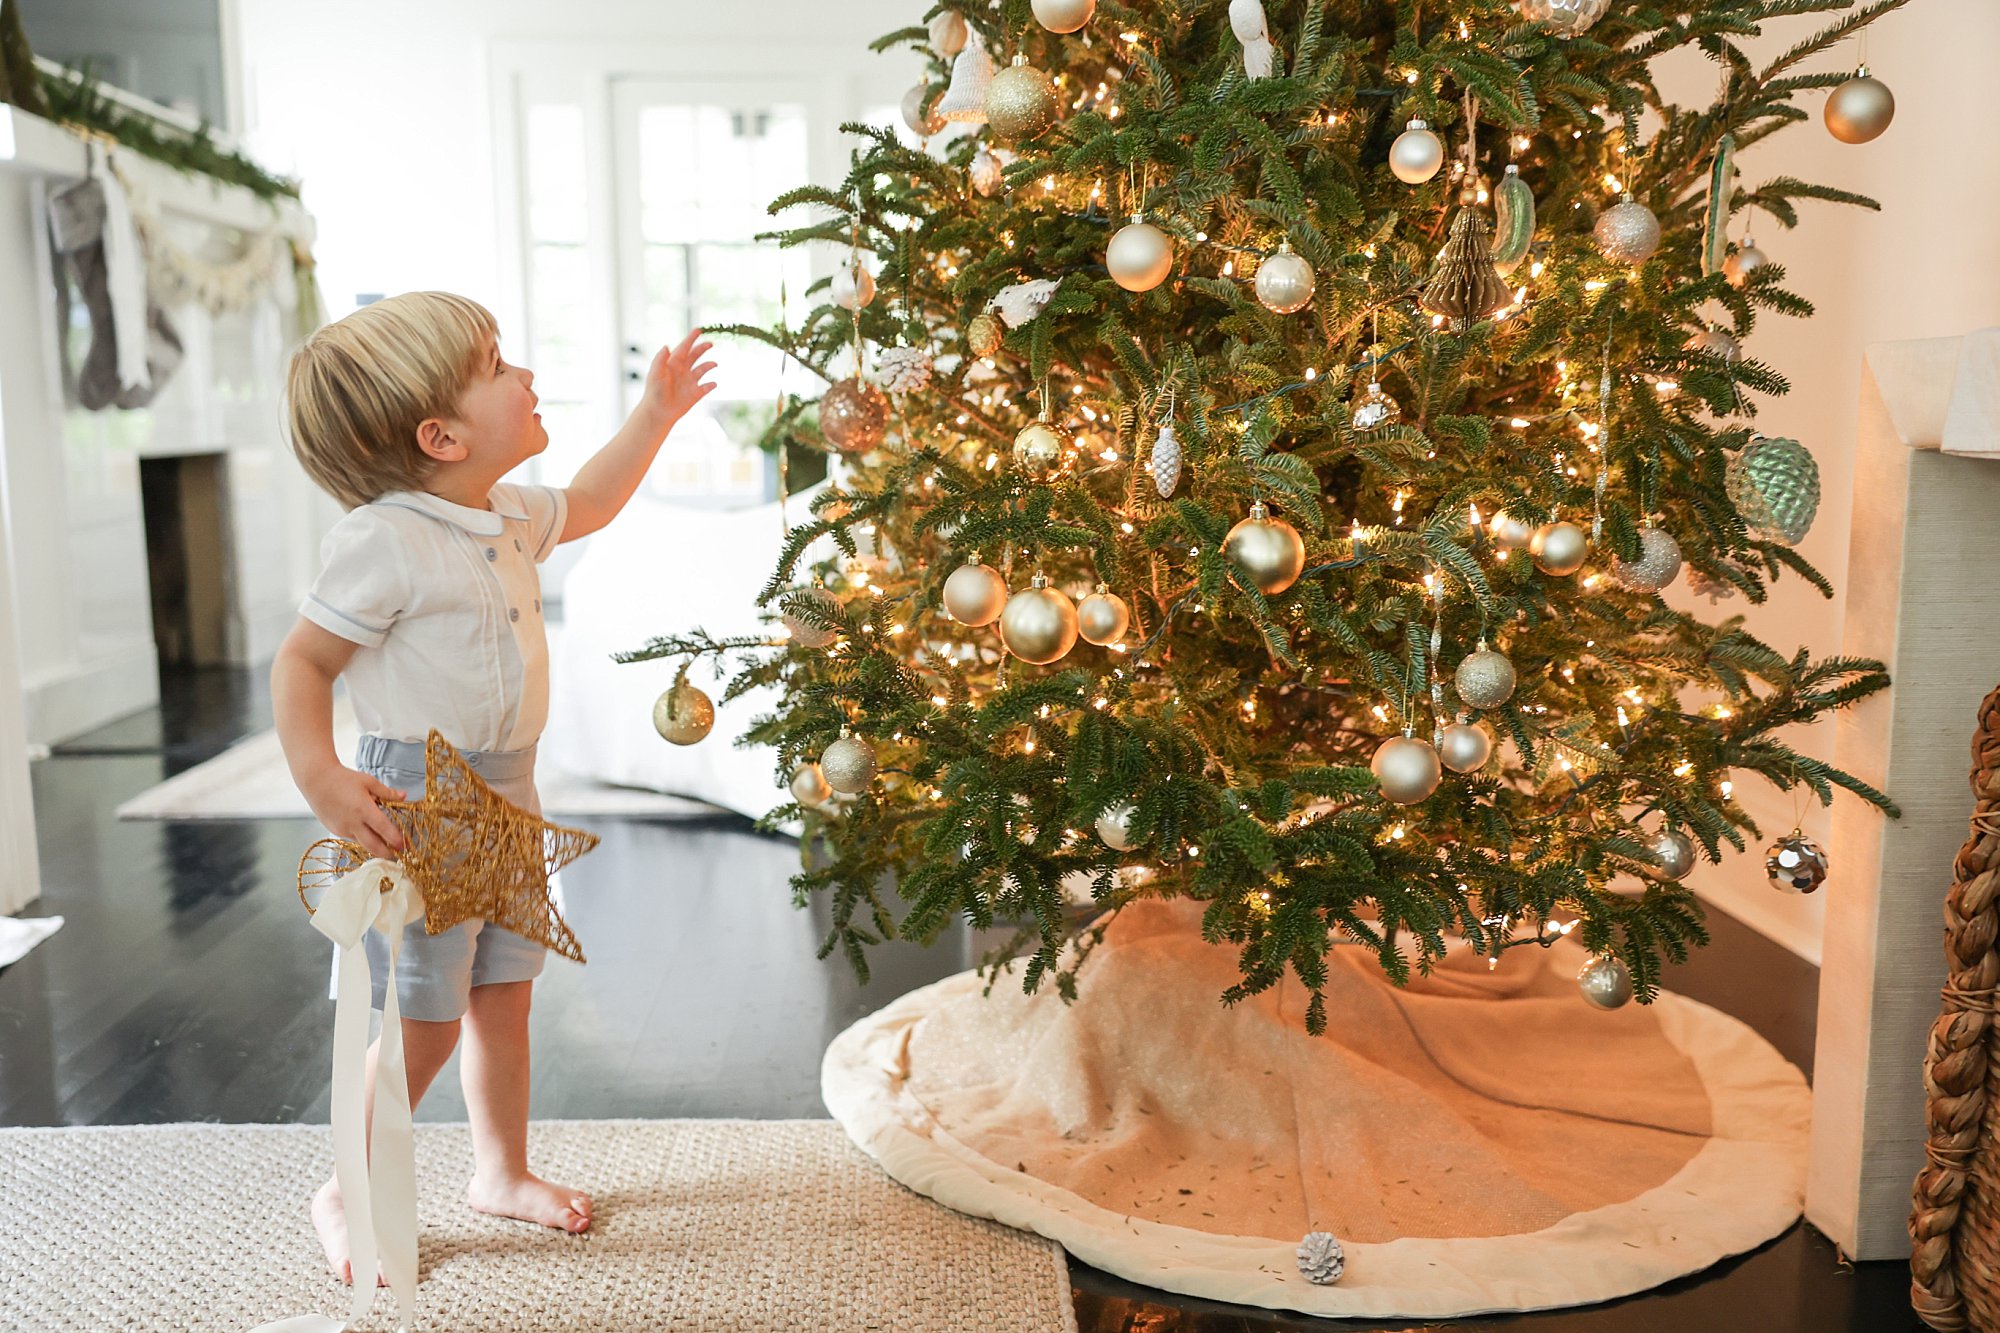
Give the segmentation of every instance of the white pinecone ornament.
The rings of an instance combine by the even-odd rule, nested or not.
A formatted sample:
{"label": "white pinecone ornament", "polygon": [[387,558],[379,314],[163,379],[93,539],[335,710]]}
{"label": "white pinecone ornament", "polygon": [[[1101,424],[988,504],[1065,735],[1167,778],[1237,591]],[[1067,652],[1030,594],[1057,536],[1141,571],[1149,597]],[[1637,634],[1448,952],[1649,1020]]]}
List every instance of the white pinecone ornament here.
{"label": "white pinecone ornament", "polygon": [[900,346],[883,350],[879,356],[877,378],[881,388],[890,393],[908,393],[921,391],[929,384],[933,373],[933,358],[923,349]]}
{"label": "white pinecone ornament", "polygon": [[1316,1231],[1307,1234],[1296,1248],[1296,1258],[1301,1275],[1316,1285],[1330,1285],[1338,1282],[1344,1273],[1345,1262],[1343,1247],[1331,1233]]}
{"label": "white pinecone ornament", "polygon": [[1162,426],[1150,452],[1148,466],[1159,494],[1163,498],[1170,497],[1177,486],[1182,471],[1184,451],[1170,423]]}

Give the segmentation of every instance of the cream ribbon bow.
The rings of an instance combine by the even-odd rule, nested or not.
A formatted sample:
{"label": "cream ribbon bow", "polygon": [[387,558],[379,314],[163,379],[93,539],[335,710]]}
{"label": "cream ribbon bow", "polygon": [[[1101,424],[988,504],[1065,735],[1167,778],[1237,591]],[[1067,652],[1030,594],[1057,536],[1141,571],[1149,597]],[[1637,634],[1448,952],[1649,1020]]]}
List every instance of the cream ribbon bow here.
{"label": "cream ribbon bow", "polygon": [[[350,1239],[353,1297],[346,1323],[322,1315],[298,1316],[265,1324],[253,1333],[338,1333],[364,1320],[375,1299],[378,1269],[386,1277],[403,1326],[415,1315],[417,1248],[413,1128],[402,1039],[396,975],[404,927],[424,917],[423,893],[397,862],[377,858],[349,872],[329,888],[311,917],[312,925],[339,946],[331,1092],[331,1116],[336,1168]],[[388,970],[375,1089],[372,1152],[364,1105],[371,983],[363,942],[370,928],[383,931],[388,944]]]}

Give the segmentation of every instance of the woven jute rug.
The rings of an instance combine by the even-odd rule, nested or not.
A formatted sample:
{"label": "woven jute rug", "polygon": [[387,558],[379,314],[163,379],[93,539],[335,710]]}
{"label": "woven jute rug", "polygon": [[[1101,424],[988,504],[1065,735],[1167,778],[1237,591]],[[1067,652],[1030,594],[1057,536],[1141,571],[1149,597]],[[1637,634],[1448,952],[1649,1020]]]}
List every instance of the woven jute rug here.
{"label": "woven jute rug", "polygon": [[[1048,1240],[953,1212],[892,1182],[828,1121],[675,1121],[536,1122],[530,1134],[530,1162],[539,1173],[593,1193],[596,1225],[580,1238],[474,1213],[461,1201],[472,1160],[464,1126],[417,1126],[420,1227],[419,1328],[467,1333],[510,1330],[878,1330],[1076,1333],[1064,1254]],[[307,1211],[310,1192],[331,1172],[331,1137],[323,1126],[178,1126],[0,1131],[0,1329],[231,1330],[306,1312],[344,1313],[346,1289],[329,1278]],[[387,1329],[394,1310],[385,1291],[373,1315]]]}

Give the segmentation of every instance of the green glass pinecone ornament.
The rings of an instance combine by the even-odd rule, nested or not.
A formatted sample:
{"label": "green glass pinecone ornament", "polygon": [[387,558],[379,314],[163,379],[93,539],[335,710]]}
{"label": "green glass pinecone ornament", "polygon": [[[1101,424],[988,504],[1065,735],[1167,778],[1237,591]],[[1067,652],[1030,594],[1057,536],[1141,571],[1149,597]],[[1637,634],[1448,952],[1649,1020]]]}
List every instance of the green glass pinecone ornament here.
{"label": "green glass pinecone ornament", "polygon": [[1756,437],[1728,463],[1726,478],[1727,493],[1753,533],[1789,545],[1802,540],[1812,525],[1821,496],[1817,464],[1808,450],[1795,439]]}

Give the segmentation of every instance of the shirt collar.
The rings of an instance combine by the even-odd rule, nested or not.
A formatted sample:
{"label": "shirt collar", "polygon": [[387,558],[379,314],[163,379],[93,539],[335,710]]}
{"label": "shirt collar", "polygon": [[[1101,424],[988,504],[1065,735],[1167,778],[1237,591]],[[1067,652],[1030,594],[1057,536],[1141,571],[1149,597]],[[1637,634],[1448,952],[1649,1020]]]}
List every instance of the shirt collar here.
{"label": "shirt collar", "polygon": [[457,526],[475,535],[486,537],[499,536],[504,530],[503,519],[525,521],[530,517],[515,505],[500,498],[502,494],[497,488],[488,495],[489,509],[480,509],[462,505],[426,491],[395,491],[382,496],[372,503],[413,509]]}

